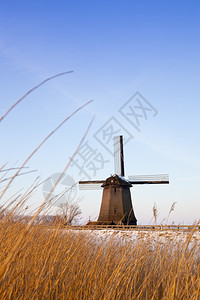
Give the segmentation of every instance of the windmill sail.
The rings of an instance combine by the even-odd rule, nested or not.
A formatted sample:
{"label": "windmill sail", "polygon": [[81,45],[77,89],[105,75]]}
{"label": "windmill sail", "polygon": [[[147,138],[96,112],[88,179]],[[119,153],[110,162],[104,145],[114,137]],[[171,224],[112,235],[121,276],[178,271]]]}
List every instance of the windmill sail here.
{"label": "windmill sail", "polygon": [[102,184],[106,183],[105,182],[105,180],[95,180],[97,181],[93,180],[95,181],[79,181],[79,189],[82,190],[97,190],[101,189]]}
{"label": "windmill sail", "polygon": [[169,182],[169,178],[168,174],[157,174],[155,175],[140,175],[128,176],[128,179],[131,184],[168,184]]}
{"label": "windmill sail", "polygon": [[115,174],[120,174],[121,170],[120,165],[120,138],[119,136],[115,136],[114,139],[114,170]]}
{"label": "windmill sail", "polygon": [[101,190],[102,188],[102,183],[100,184],[101,183],[97,184],[91,184],[93,183],[89,184],[80,184],[79,186],[79,190]]}
{"label": "windmill sail", "polygon": [[121,136],[115,136],[114,139],[114,166],[115,174],[116,174],[120,175],[124,177],[125,176],[124,167],[124,161],[123,144],[123,137]]}

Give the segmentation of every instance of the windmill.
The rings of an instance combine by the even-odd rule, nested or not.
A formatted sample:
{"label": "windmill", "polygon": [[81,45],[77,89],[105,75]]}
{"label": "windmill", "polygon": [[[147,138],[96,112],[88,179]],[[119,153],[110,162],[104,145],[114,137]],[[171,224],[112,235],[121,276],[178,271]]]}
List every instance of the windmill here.
{"label": "windmill", "polygon": [[100,211],[98,219],[96,222],[89,222],[88,225],[92,224],[101,225],[109,225],[120,224],[137,225],[137,222],[132,205],[130,189],[133,185],[144,184],[169,184],[169,179],[167,174],[151,175],[141,175],[129,176],[128,179],[125,179],[124,163],[123,142],[123,136],[118,136],[114,138],[114,152],[115,174],[110,176],[105,180],[79,181],[80,189],[97,189],[100,185],[103,189],[103,193]]}

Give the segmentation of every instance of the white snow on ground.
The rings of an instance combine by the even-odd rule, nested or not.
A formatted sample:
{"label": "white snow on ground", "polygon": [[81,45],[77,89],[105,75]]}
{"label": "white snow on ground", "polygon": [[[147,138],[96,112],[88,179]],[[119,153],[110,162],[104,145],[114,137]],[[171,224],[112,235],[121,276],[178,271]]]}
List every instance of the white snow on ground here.
{"label": "white snow on ground", "polygon": [[151,239],[151,241],[159,241],[160,243],[164,243],[169,242],[175,245],[179,243],[184,244],[189,238],[191,247],[195,242],[200,247],[200,231],[193,231],[195,232],[189,231],[167,230],[130,230],[123,230],[109,229],[95,230],[83,229],[85,230],[73,229],[67,229],[63,232],[72,232],[76,234],[80,233],[89,238],[93,238],[97,241],[108,241],[112,238],[116,239],[123,242],[126,241],[132,241],[132,242]]}

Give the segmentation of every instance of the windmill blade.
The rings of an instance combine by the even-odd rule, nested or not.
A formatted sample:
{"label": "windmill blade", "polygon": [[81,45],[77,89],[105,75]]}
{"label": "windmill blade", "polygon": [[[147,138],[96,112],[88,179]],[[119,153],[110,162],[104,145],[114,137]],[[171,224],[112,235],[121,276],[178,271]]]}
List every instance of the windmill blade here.
{"label": "windmill blade", "polygon": [[130,183],[133,184],[168,184],[169,182],[169,178],[168,174],[158,174],[154,175],[139,175],[129,176],[128,178]]}
{"label": "windmill blade", "polygon": [[169,181],[153,181],[147,180],[149,181],[145,180],[143,181],[128,181],[132,184],[135,185],[150,184],[169,184]]}
{"label": "windmill blade", "polygon": [[116,174],[120,175],[124,177],[125,176],[124,171],[124,162],[123,145],[123,136],[115,136],[114,139],[114,166],[115,174]]}
{"label": "windmill blade", "polygon": [[79,190],[101,190],[102,189],[101,185],[103,184],[80,184],[79,186]]}
{"label": "windmill blade", "polygon": [[94,181],[79,181],[79,189],[82,190],[99,190],[101,189],[101,185],[106,182],[104,181],[106,180],[98,180]]}
{"label": "windmill blade", "polygon": [[114,170],[115,174],[120,174],[120,138],[119,136],[115,136],[114,139]]}

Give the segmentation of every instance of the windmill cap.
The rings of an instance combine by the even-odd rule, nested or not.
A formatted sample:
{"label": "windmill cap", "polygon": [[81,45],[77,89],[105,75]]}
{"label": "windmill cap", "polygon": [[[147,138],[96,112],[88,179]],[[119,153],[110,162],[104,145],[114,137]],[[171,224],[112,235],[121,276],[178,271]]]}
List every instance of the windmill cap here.
{"label": "windmill cap", "polygon": [[105,183],[102,184],[102,187],[109,186],[118,187],[123,186],[132,187],[132,184],[127,180],[123,177],[119,175],[115,174],[111,176],[106,179]]}

